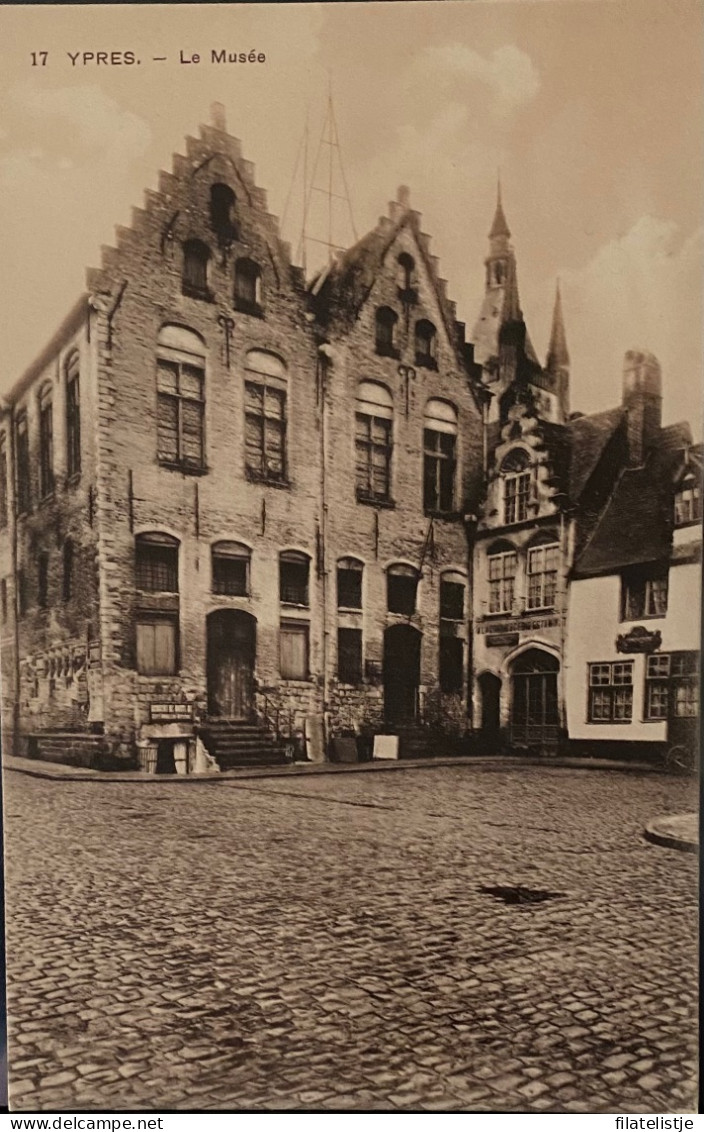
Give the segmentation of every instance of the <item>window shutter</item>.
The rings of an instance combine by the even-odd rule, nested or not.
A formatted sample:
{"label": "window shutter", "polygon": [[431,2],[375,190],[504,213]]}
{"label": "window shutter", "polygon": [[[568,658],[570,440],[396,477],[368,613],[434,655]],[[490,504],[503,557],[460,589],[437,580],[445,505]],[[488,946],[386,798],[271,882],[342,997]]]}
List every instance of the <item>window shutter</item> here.
{"label": "window shutter", "polygon": [[177,462],[179,457],[178,446],[178,403],[177,398],[160,393],[158,397],[157,410],[157,451],[158,459],[167,462]]}

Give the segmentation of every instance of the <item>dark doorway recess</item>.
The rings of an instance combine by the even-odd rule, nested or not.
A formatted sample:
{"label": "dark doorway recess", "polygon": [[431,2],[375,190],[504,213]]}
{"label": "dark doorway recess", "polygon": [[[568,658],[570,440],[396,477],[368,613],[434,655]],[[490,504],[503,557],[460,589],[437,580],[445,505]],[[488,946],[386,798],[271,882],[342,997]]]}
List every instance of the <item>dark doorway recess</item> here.
{"label": "dark doorway recess", "polygon": [[410,725],[416,723],[418,712],[418,693],[420,682],[420,659],[422,634],[411,625],[396,625],[387,629],[384,636],[383,676],[384,682],[384,706],[386,723],[395,726]]}
{"label": "dark doorway recess", "polygon": [[208,709],[210,715],[237,720],[247,720],[251,718],[254,705],[254,669],[256,653],[256,618],[241,610],[219,610],[209,615],[207,621],[207,653]]}

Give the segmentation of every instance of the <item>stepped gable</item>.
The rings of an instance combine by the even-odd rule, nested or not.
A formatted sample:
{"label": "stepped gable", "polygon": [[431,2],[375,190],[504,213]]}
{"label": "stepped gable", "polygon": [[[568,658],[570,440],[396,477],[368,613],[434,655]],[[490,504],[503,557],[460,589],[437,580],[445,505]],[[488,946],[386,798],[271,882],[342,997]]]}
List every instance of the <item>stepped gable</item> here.
{"label": "stepped gable", "polygon": [[141,260],[154,253],[155,235],[162,257],[169,258],[173,246],[198,233],[199,211],[193,198],[199,182],[207,177],[209,183],[218,177],[231,186],[237,198],[237,209],[244,222],[242,236],[236,243],[244,255],[252,241],[251,230],[255,229],[259,238],[258,247],[266,252],[279,285],[287,281],[299,290],[305,289],[301,270],[291,264],[290,244],[280,238],[278,218],[268,211],[266,191],[256,184],[254,164],[243,157],[241,141],[226,131],[223,108],[215,103],[211,109],[213,125],[201,125],[198,137],[186,136],[184,153],[173,154],[171,172],[161,170],[158,175],[158,188],[145,190],[143,207],[133,207],[130,226],[116,226],[114,245],[103,245],[101,252],[101,267],[86,270],[87,289],[95,296],[111,294],[116,299],[124,280],[119,277],[124,253],[128,253],[130,268],[126,273],[136,277]]}
{"label": "stepped gable", "polygon": [[396,201],[390,202],[388,216],[381,217],[376,227],[364,236],[315,277],[310,284],[311,303],[320,322],[328,328],[334,327],[341,331],[348,330],[354,322],[371,291],[387,255],[400,232],[407,227],[412,232],[417,250],[434,290],[448,337],[461,354],[464,348],[465,334],[464,324],[456,319],[456,304],[447,297],[447,281],[439,275],[439,258],[430,253],[430,236],[421,230],[421,214],[409,207],[408,190],[402,187]]}

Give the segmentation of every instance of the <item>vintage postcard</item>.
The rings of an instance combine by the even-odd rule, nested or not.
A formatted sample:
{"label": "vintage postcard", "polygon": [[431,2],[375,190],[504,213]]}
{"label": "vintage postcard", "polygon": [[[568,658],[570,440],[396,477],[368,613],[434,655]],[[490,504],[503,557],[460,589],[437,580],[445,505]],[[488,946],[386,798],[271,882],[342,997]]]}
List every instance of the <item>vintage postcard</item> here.
{"label": "vintage postcard", "polygon": [[629,1114],[663,1114],[659,1128],[678,1130],[696,1109],[697,811],[702,442],[702,7],[689,0],[5,6],[0,10],[0,200],[3,240],[0,436],[0,625],[10,1107],[18,1112],[340,1111],[613,1114],[613,1130],[629,1129]]}

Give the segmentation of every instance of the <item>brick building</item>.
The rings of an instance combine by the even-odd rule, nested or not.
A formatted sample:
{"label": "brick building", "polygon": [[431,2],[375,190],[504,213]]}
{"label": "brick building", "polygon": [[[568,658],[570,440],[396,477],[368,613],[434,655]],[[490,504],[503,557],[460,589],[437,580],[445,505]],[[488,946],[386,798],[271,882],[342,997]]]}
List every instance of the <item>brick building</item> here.
{"label": "brick building", "polygon": [[277,753],[269,737],[308,734],[313,757],[322,757],[322,738],[385,725],[396,729],[448,715],[466,728],[470,663],[467,617],[471,602],[464,518],[481,479],[481,421],[470,378],[471,354],[405,189],[375,230],[307,288],[235,138],[227,134],[221,107],[165,174],[88,278],[88,291],[9,396],[0,425],[2,452],[2,672],[4,749],[107,766],[131,763],[139,747],[162,768],[204,765],[200,737],[220,762]]}

